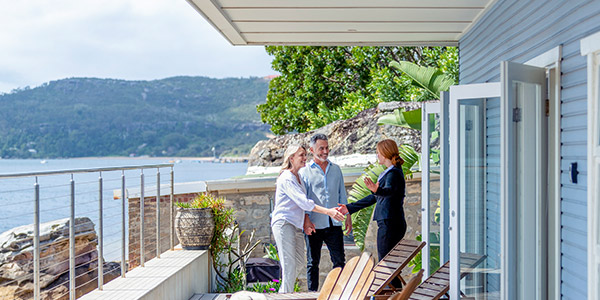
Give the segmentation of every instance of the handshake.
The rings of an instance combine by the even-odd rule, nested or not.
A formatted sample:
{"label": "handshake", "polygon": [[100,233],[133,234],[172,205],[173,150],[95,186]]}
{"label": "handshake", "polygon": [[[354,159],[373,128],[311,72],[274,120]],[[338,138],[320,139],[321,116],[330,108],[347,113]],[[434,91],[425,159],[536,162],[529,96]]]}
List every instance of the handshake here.
{"label": "handshake", "polygon": [[[338,207],[327,209],[327,215],[338,221],[344,221],[345,218],[345,225],[344,232],[347,236],[351,232],[352,228],[352,223],[351,218],[348,212],[346,205],[342,204],[338,204]],[[315,226],[311,221],[308,215],[305,215],[304,225],[303,227],[305,234],[310,235],[316,231]]]}

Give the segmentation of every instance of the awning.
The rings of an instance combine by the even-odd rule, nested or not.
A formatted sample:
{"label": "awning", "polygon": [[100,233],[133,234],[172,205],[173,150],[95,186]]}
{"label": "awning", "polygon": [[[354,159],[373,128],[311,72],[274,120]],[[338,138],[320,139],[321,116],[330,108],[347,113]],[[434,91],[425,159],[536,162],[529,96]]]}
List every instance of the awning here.
{"label": "awning", "polygon": [[460,38],[484,13],[496,0],[460,0],[456,1],[428,0],[412,1],[404,0],[221,0],[186,0],[233,45],[333,45],[426,46],[456,46]]}

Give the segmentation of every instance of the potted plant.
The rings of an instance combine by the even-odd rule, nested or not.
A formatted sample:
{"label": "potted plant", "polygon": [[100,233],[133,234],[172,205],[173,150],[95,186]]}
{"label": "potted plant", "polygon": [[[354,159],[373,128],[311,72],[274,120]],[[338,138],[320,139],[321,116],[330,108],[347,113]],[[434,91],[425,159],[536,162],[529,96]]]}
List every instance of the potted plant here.
{"label": "potted plant", "polygon": [[195,199],[190,202],[176,202],[177,211],[175,219],[175,231],[183,249],[188,250],[208,250],[215,235],[215,221],[222,218],[224,199],[218,198],[206,193],[198,195]]}

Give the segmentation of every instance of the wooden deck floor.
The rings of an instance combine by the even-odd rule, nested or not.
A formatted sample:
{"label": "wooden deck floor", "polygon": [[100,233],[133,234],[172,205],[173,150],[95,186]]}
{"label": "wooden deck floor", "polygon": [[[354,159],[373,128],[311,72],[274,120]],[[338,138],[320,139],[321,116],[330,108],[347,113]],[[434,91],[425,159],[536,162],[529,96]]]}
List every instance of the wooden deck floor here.
{"label": "wooden deck floor", "polygon": [[[319,294],[318,292],[300,292],[298,293],[281,294],[275,293],[270,293],[264,294],[268,300],[283,300],[287,299],[304,300],[316,300]],[[193,296],[190,300],[221,300],[228,299],[232,294],[216,294],[213,293],[209,294],[197,294]]]}

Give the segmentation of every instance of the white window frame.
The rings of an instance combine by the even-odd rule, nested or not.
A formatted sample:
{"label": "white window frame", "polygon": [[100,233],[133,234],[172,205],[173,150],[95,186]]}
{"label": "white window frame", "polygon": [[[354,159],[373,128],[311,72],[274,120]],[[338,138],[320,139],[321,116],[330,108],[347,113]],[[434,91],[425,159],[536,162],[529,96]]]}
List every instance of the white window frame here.
{"label": "white window frame", "polygon": [[428,133],[430,130],[429,125],[430,123],[429,114],[436,114],[439,116],[440,162],[440,174],[439,179],[440,188],[439,192],[440,214],[439,231],[440,253],[440,266],[444,264],[449,258],[449,235],[448,224],[449,220],[448,211],[448,193],[449,151],[448,146],[449,142],[449,121],[448,116],[449,92],[441,92],[440,102],[433,102],[423,103],[421,128],[422,134],[421,140],[422,144],[421,163],[421,178],[422,182],[421,197],[422,225],[421,229],[422,239],[426,244],[422,251],[422,264],[425,274],[431,274],[430,257],[431,253],[430,248],[431,243],[429,237],[430,228],[431,220],[430,218],[431,214],[430,203],[431,199],[430,186],[430,154],[429,150],[430,146],[430,137]]}
{"label": "white window frame", "polygon": [[[517,207],[517,203],[515,199],[516,185],[514,174],[512,169],[515,162],[515,143],[512,134],[508,133],[513,130],[512,113],[513,105],[510,98],[511,91],[510,86],[509,81],[517,79],[512,77],[525,77],[530,76],[523,73],[514,73],[516,70],[509,71],[510,65],[515,64],[515,66],[526,64],[507,61],[501,62],[501,78],[500,82],[502,85],[501,108],[501,127],[501,151],[500,155],[501,179],[501,186],[500,197],[502,204],[501,210],[502,226],[501,232],[502,240],[502,268],[503,272],[502,276],[501,299],[516,299],[518,295],[517,284],[517,271],[516,267],[518,258],[517,253],[517,244],[516,240],[518,237],[516,219]],[[544,298],[542,294],[536,293],[536,297]],[[538,285],[532,288],[539,292]],[[537,224],[537,230],[541,230],[541,227]],[[539,187],[539,182],[534,183]],[[541,94],[545,94],[544,89]],[[512,78],[506,78],[507,75]],[[536,266],[542,266],[540,263]]]}
{"label": "white window frame", "polygon": [[455,135],[459,132],[459,122],[458,117],[459,101],[467,99],[488,98],[499,98],[501,95],[501,86],[500,82],[491,83],[471,84],[452,86],[450,88],[450,103],[449,101],[450,129],[449,138],[452,142],[450,144],[450,168],[449,176],[452,188],[450,188],[449,199],[450,217],[449,215],[450,252],[449,257],[451,262],[449,271],[450,285],[449,293],[450,299],[461,299],[460,282],[460,221],[461,215],[459,199],[459,190],[460,180],[458,163],[460,158],[458,140]]}
{"label": "white window frame", "polygon": [[430,203],[431,199],[430,186],[430,138],[429,134],[430,130],[429,126],[430,122],[429,117],[430,114],[440,114],[440,102],[436,102],[432,103],[423,103],[422,109],[421,138],[421,151],[421,182],[422,180],[421,191],[422,230],[421,234],[422,240],[427,243],[422,250],[422,267],[426,275],[429,276],[430,272],[430,246],[431,242],[429,237],[431,220]]}
{"label": "white window frame", "polygon": [[549,123],[548,134],[554,136],[550,146],[548,155],[553,157],[554,165],[558,172],[555,176],[548,181],[548,185],[553,188],[554,198],[551,202],[553,207],[548,207],[550,213],[552,213],[550,224],[553,233],[552,242],[554,249],[557,253],[548,253],[549,259],[553,260],[552,269],[548,268],[548,274],[549,278],[548,285],[549,292],[548,299],[560,299],[561,294],[560,290],[561,282],[560,276],[561,272],[561,224],[560,189],[561,185],[559,176],[560,172],[561,122],[561,70],[562,48],[560,45],[534,58],[524,64],[548,69],[549,75],[554,77],[549,78],[549,90],[552,85],[554,89],[548,91],[549,105],[550,114],[549,118],[553,119],[554,123]]}
{"label": "white window frame", "polygon": [[600,79],[598,74],[600,71],[600,32],[599,32],[580,40],[581,56],[587,56],[587,65],[588,123],[588,179],[587,183],[588,187],[588,217],[587,215],[588,225],[588,299],[596,299],[600,298],[600,269],[600,248],[598,239],[600,228],[598,211],[600,210],[600,202],[598,182],[600,175],[600,168],[596,167],[595,161],[600,158],[600,143],[598,134],[600,133],[600,117],[598,117],[600,101],[600,90],[599,92]]}

